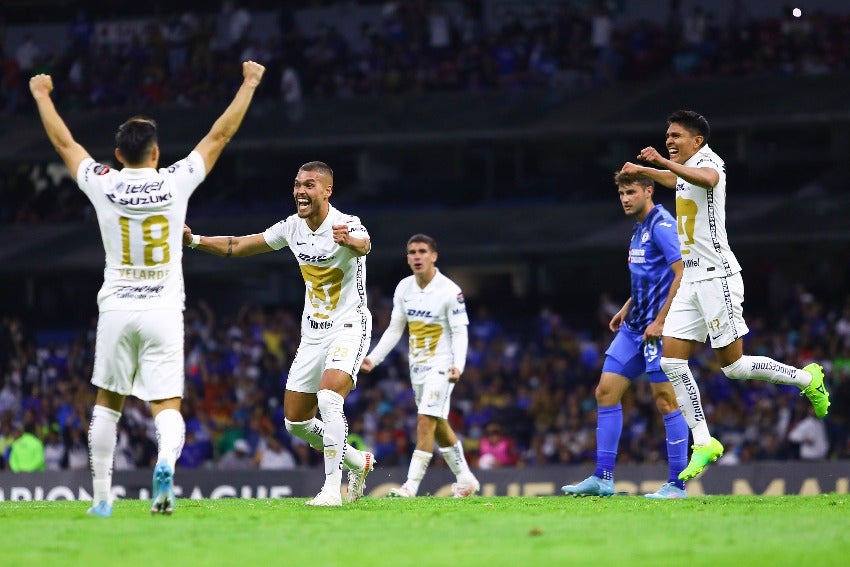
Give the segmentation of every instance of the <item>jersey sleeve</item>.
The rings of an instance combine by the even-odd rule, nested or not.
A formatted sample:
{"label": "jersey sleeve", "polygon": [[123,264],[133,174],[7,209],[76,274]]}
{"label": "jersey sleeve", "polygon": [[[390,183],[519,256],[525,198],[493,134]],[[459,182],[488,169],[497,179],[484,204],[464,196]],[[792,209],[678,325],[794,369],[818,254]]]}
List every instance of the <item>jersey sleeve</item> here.
{"label": "jersey sleeve", "polygon": [[90,199],[98,187],[102,187],[107,175],[111,172],[115,172],[109,166],[96,162],[93,158],[89,157],[82,160],[76,173],[76,179],[78,186]]}
{"label": "jersey sleeve", "polygon": [[449,326],[453,328],[457,326],[465,326],[469,324],[468,316],[466,309],[464,296],[460,288],[455,287],[451,292],[451,296],[447,302],[447,318]]}
{"label": "jersey sleeve", "polygon": [[287,230],[292,223],[287,222],[290,219],[284,219],[268,228],[263,232],[263,236],[267,244],[274,250],[279,250],[287,246],[288,246],[288,230]]}
{"label": "jersey sleeve", "polygon": [[159,171],[164,175],[169,177],[174,181],[173,186],[179,190],[191,195],[195,190],[204,180],[206,176],[205,166],[202,157],[198,152],[193,150],[187,157],[172,164],[168,167]]}
{"label": "jersey sleeve", "polygon": [[653,237],[654,241],[665,257],[667,265],[670,265],[677,261],[682,259],[680,245],[676,228],[676,223],[671,217],[665,217],[654,224],[653,231]]}
{"label": "jersey sleeve", "polygon": [[718,174],[718,185],[723,183],[726,174],[725,171],[725,165],[722,159],[712,151],[705,152],[702,152],[697,155],[697,160],[693,167],[702,168],[710,168],[715,170]]}
{"label": "jersey sleeve", "polygon": [[370,240],[369,234],[366,228],[357,216],[347,216],[345,223],[348,227],[350,235],[357,238],[363,238]]}

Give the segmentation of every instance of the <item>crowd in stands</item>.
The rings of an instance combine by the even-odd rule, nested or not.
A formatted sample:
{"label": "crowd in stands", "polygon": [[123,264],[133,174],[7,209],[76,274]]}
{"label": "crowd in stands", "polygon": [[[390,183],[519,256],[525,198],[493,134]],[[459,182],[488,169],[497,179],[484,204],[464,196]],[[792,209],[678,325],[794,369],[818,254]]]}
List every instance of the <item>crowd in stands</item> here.
{"label": "crowd in stands", "polygon": [[[454,392],[450,422],[464,443],[471,464],[481,468],[592,463],[595,457],[596,402],[593,395],[610,335],[604,325],[617,305],[601,299],[598,320],[576,326],[574,319],[545,308],[528,320],[500,315],[497,307],[471,304],[470,345],[467,367]],[[187,426],[186,443],[177,466],[188,469],[205,468],[282,469],[321,466],[321,455],[285,432],[282,409],[283,386],[299,337],[299,307],[244,305],[237,313],[227,313],[200,300],[186,312],[186,389],[183,410]],[[735,382],[724,377],[710,348],[699,351],[693,366],[713,433],[728,447],[724,463],[795,459],[850,459],[850,296],[835,304],[826,304],[799,288],[776,314],[751,314],[746,350],[800,366],[816,360],[824,365],[833,405],[825,421],[813,419],[809,405],[797,389],[753,381]],[[0,455],[3,469],[9,469],[9,447],[19,437],[42,442],[46,470],[87,469],[87,432],[95,390],[89,383],[93,360],[95,321],[68,339],[30,329],[18,318],[6,317],[0,330],[0,360],[3,364],[0,394]],[[373,450],[382,466],[405,466],[415,444],[416,410],[409,382],[405,344],[404,340],[374,373],[360,376],[358,388],[346,399],[351,442]],[[640,379],[624,400],[624,425],[619,462],[649,463],[666,460],[664,430],[646,381]],[[129,396],[121,421],[115,466],[117,470],[152,467],[157,454],[152,422],[147,405]],[[389,322],[390,297],[370,297],[377,338]]]}
{"label": "crowd in stands", "polygon": [[550,11],[541,9],[529,18],[508,9],[491,25],[484,19],[481,3],[471,0],[460,3],[462,11],[447,9],[444,3],[421,0],[385,1],[377,21],[350,21],[351,29],[342,30],[332,22],[301,30],[293,7],[287,3],[274,14],[278,22],[272,34],[259,40],[253,32],[260,14],[227,0],[217,9],[163,13],[121,33],[96,35],[97,23],[82,10],[68,27],[66,39],[45,46],[29,35],[0,55],[0,112],[21,112],[28,108],[27,78],[37,72],[51,73],[62,86],[55,95],[58,105],[67,109],[130,107],[140,110],[166,102],[190,106],[226,102],[241,77],[238,61],[257,59],[270,70],[259,97],[293,104],[293,120],[299,119],[302,98],[345,97],[448,91],[511,90],[539,87],[572,94],[626,79],[638,81],[670,77],[812,75],[847,70],[850,59],[850,16],[814,12],[795,19],[787,9],[766,20],[751,17],[744,2],[737,2],[727,21],[719,21],[708,4],[698,3],[687,9],[673,0],[665,19],[620,22],[607,1],[565,2]]}

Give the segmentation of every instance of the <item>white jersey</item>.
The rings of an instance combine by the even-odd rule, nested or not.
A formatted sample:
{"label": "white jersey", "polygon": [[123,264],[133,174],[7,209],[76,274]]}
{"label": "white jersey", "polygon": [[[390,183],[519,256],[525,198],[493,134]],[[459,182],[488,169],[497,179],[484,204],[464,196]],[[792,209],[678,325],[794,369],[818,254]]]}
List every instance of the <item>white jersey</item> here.
{"label": "white jersey", "polygon": [[332,225],[348,225],[350,235],[360,238],[368,238],[368,233],[358,217],[345,214],[331,206],[328,215],[320,227],[314,232],[308,226],[305,220],[294,214],[270,227],[263,233],[266,243],[276,251],[288,245],[298,262],[305,284],[305,300],[302,318],[302,338],[312,342],[318,342],[328,335],[328,330],[354,326],[359,329],[371,328],[371,315],[367,307],[366,290],[366,266],[365,257],[356,255],[350,248],[338,245],[333,239]]}
{"label": "white jersey", "polygon": [[124,168],[119,171],[88,158],[82,161],[77,172],[77,183],[94,206],[105,252],[104,281],[97,298],[100,311],[118,310],[137,311],[156,309],[183,309],[185,300],[182,266],[182,234],[189,198],[205,177],[205,166],[201,155],[193,151],[185,158],[166,168]]}
{"label": "white jersey", "polygon": [[416,384],[433,370],[446,371],[451,365],[464,372],[468,343],[466,328],[469,323],[461,288],[438,270],[432,280],[422,289],[413,275],[404,278],[397,286],[393,298],[393,310],[388,328],[374,349],[366,356],[375,366],[382,361],[398,341],[406,323],[409,336],[409,362],[412,383]]}
{"label": "white jersey", "polygon": [[716,170],[720,179],[715,186],[707,189],[687,182],[681,178],[677,178],[676,191],[676,213],[679,239],[684,266],[683,281],[691,282],[720,277],[727,277],[740,272],[741,268],[728,243],[726,228],[726,175],[724,161],[706,145],[705,145],[683,165],[690,167],[707,167]]}

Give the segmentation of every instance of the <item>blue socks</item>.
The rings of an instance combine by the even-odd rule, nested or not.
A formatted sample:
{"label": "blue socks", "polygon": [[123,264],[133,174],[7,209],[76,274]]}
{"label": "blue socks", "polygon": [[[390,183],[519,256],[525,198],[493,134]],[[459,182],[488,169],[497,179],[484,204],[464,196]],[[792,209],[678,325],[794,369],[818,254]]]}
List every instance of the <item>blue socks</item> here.
{"label": "blue socks", "polygon": [[[598,407],[597,436],[597,461],[594,475],[604,480],[609,480],[613,479],[614,470],[623,423],[622,405]],[[687,427],[682,419],[683,424],[687,434]]]}
{"label": "blue socks", "polygon": [[684,482],[678,479],[678,475],[687,465],[688,442],[689,436],[689,429],[681,410],[677,410],[663,417],[666,431],[666,439],[669,468],[670,474],[669,481],[679,488],[684,490]]}

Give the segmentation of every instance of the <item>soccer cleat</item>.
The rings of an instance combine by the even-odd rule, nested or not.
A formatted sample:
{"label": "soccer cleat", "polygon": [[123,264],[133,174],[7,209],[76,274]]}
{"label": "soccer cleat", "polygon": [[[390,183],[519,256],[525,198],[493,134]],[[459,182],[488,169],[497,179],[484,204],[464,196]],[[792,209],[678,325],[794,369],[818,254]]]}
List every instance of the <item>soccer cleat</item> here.
{"label": "soccer cleat", "polygon": [[390,489],[387,495],[388,497],[399,498],[411,498],[416,497],[416,493],[409,488],[405,485],[395,488]]}
{"label": "soccer cleat", "polygon": [[658,491],[653,493],[645,494],[645,498],[656,499],[680,499],[688,497],[684,489],[678,488],[673,482],[669,482],[662,485]]}
{"label": "soccer cleat", "polygon": [[173,470],[166,462],[159,462],[154,469],[153,476],[153,483],[152,492],[153,496],[150,510],[152,514],[160,513],[170,515],[173,511],[175,503],[175,497],[173,489]]}
{"label": "soccer cleat", "polygon": [[463,482],[452,483],[452,493],[454,498],[466,498],[475,495],[480,489],[480,483],[475,477],[470,475],[468,479],[467,477]]}
{"label": "soccer cleat", "polygon": [[689,480],[700,474],[708,464],[714,462],[724,454],[724,446],[716,439],[712,437],[709,444],[700,446],[695,445],[691,447],[693,451],[688,466],[677,476],[681,480]]}
{"label": "soccer cleat", "polygon": [[614,495],[614,483],[613,479],[605,480],[595,475],[591,476],[575,485],[566,485],[561,487],[562,491],[566,494],[578,497],[595,496],[608,497]]}
{"label": "soccer cleat", "polygon": [[822,418],[827,415],[830,404],[829,396],[824,383],[823,367],[813,362],[802,369],[812,376],[811,384],[801,390],[801,395],[805,395],[811,403],[818,418]]}
{"label": "soccer cleat", "polygon": [[87,510],[87,514],[91,516],[106,518],[110,517],[112,512],[112,506],[105,501],[101,501],[94,505]]}
{"label": "soccer cleat", "polygon": [[376,463],[374,454],[365,451],[365,465],[361,469],[348,470],[348,491],[346,495],[346,502],[352,503],[357,501],[364,496],[365,481],[368,474],[373,470]]}
{"label": "soccer cleat", "polygon": [[342,498],[339,490],[327,489],[323,487],[317,496],[305,503],[307,506],[326,507],[335,507],[342,506]]}

